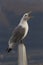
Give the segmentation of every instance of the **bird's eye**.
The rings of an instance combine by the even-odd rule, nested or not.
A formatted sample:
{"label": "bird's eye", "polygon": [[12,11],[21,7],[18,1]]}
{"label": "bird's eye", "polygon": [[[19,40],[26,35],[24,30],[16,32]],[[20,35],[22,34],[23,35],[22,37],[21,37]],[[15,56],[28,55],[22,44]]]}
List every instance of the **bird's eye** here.
{"label": "bird's eye", "polygon": [[25,16],[27,16],[26,14]]}

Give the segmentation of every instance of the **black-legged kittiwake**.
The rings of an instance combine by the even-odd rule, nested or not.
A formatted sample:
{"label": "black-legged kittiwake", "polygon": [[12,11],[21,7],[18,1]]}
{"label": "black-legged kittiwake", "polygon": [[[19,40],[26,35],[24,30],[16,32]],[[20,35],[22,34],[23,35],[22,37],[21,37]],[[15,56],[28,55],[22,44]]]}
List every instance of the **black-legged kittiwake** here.
{"label": "black-legged kittiwake", "polygon": [[20,43],[26,36],[28,32],[29,28],[28,22],[26,22],[32,18],[33,17],[29,14],[31,14],[31,10],[30,12],[24,14],[20,21],[20,22],[15,28],[12,35],[9,40],[8,43],[9,47],[8,45],[7,51],[10,52],[17,43],[18,41]]}

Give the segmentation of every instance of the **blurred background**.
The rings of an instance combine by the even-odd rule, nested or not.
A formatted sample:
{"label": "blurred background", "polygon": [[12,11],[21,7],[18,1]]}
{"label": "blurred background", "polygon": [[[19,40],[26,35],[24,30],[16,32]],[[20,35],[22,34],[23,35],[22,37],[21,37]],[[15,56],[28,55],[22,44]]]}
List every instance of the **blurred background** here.
{"label": "blurred background", "polygon": [[30,29],[29,33],[26,38],[24,42],[25,42],[26,47],[27,51],[28,65],[43,65],[43,0],[0,0],[0,65],[18,65],[18,59],[17,61],[18,57],[18,53],[17,48],[18,47],[14,48],[14,50],[8,54],[5,50],[8,46],[8,41],[10,37],[15,26],[19,23],[21,18],[25,12],[26,12],[32,11],[32,14],[30,15],[35,16],[27,23],[30,25]]}

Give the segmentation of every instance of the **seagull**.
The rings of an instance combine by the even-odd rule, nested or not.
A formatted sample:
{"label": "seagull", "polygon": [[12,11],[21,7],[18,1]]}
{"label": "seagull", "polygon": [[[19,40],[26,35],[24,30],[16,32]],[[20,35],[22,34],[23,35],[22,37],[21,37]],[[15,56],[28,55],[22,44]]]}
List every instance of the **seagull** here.
{"label": "seagull", "polygon": [[10,52],[14,47],[14,45],[15,47],[18,42],[21,43],[22,43],[23,39],[26,37],[29,30],[28,20],[29,20],[33,17],[29,14],[31,14],[31,11],[29,11],[29,12],[24,14],[20,21],[20,22],[15,28],[8,42],[8,46],[7,51]]}

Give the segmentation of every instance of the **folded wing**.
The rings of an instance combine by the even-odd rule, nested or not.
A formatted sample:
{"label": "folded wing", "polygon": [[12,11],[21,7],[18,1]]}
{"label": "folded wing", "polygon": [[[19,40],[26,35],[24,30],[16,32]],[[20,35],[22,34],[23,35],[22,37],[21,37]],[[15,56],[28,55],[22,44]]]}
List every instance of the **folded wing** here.
{"label": "folded wing", "polygon": [[10,39],[11,42],[15,42],[15,43],[21,40],[25,33],[25,28],[23,28],[20,26],[16,28],[13,33]]}

